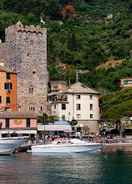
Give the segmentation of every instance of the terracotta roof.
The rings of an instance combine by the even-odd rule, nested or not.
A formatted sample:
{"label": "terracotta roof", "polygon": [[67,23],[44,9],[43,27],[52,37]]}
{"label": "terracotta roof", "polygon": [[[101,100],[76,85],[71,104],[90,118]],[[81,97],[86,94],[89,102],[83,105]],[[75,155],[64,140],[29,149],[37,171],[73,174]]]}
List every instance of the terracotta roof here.
{"label": "terracotta roof", "polygon": [[13,118],[11,119],[18,118],[31,118],[36,119],[37,118],[37,114],[33,113],[23,112],[17,112],[19,111],[14,112],[4,111],[5,112],[0,112],[0,119],[5,118]]}
{"label": "terracotta roof", "polygon": [[76,83],[72,85],[68,88],[67,89],[66,91],[65,89],[65,93],[79,93],[94,94],[99,94],[99,92],[93,89],[86,86],[79,82]]}

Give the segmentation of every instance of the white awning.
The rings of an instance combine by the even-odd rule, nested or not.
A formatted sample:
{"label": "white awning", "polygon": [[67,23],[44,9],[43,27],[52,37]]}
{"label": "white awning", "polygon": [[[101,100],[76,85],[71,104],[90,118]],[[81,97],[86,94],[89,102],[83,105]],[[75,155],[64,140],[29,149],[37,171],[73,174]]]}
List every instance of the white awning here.
{"label": "white awning", "polygon": [[72,127],[69,125],[55,125],[51,124],[53,125],[49,124],[51,125],[38,125],[38,131],[61,131],[68,132],[72,132]]}
{"label": "white awning", "polygon": [[37,134],[37,130],[2,130],[1,128],[0,133],[1,134],[10,134],[14,133],[21,134]]}

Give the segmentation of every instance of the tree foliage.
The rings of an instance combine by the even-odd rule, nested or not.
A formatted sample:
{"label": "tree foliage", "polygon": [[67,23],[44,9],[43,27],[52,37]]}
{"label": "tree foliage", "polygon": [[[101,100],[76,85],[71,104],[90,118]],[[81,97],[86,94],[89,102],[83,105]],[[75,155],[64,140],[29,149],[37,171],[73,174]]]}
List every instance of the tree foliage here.
{"label": "tree foliage", "polygon": [[126,89],[125,89],[117,92],[110,95],[109,95],[102,97],[101,102],[102,102],[101,105],[103,113],[102,114],[102,118],[113,119],[118,119],[123,117],[128,116],[131,114],[132,104],[132,89],[128,89],[130,88]]}
{"label": "tree foliage", "polygon": [[[130,76],[131,74],[132,43],[132,26],[131,22],[132,18],[132,4],[131,0],[94,0],[30,0],[0,0],[0,35],[3,40],[4,36],[4,29],[8,26],[15,23],[20,19],[25,24],[39,24],[43,27],[47,27],[48,31],[48,66],[51,79],[61,80],[65,80],[73,82],[75,81],[75,69],[78,68],[84,70],[88,69],[90,73],[80,75],[80,80],[84,83],[96,88],[106,93],[118,90],[118,87],[115,81],[120,78]],[[108,70],[100,70],[96,71],[95,67],[109,60],[110,58],[119,59],[125,59],[126,63],[116,68],[112,68]],[[61,64],[65,64],[67,66],[65,71],[57,67]]]}

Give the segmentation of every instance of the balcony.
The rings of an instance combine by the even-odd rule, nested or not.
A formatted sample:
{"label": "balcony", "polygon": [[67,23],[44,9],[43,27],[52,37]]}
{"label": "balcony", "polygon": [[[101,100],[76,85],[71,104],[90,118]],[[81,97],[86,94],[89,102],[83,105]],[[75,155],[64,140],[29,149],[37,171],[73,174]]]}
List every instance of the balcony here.
{"label": "balcony", "polygon": [[61,94],[57,94],[59,95],[53,95],[48,97],[48,101],[51,103],[58,103],[59,102],[64,103],[68,102],[67,99],[67,95]]}

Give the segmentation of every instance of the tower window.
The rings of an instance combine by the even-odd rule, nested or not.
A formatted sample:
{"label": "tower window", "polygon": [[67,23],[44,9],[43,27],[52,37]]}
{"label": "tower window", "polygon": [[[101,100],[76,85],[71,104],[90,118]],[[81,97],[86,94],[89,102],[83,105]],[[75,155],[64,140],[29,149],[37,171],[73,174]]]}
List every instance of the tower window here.
{"label": "tower window", "polygon": [[29,94],[33,94],[34,89],[35,88],[31,87],[29,89]]}
{"label": "tower window", "polygon": [[43,111],[43,107],[41,105],[40,110],[41,111]]}
{"label": "tower window", "polygon": [[27,56],[30,56],[30,53],[28,51]]}
{"label": "tower window", "polygon": [[34,71],[31,73],[36,74],[36,71]]}
{"label": "tower window", "polygon": [[29,106],[29,111],[35,111],[35,107],[33,106]]}

